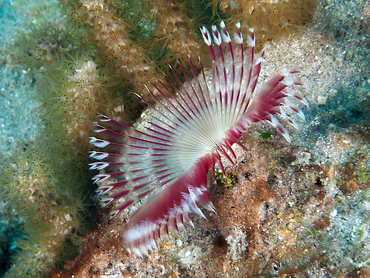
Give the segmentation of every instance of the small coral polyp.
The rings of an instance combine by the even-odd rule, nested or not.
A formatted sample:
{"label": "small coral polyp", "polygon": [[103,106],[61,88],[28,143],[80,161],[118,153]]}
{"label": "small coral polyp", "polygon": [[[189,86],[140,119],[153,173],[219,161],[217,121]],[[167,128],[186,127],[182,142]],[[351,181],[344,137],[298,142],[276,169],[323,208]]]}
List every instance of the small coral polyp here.
{"label": "small coral polyp", "polygon": [[99,185],[98,190],[103,206],[113,204],[110,214],[114,216],[150,194],[147,202],[133,213],[125,229],[124,243],[128,250],[140,256],[155,248],[158,240],[166,237],[171,230],[177,231],[184,228],[184,223],[188,222],[192,225],[190,212],[194,212],[204,217],[201,207],[214,211],[207,186],[207,174],[210,170],[214,171],[216,165],[223,169],[222,161],[223,157],[232,162],[236,159],[232,146],[236,144],[240,145],[239,140],[245,131],[255,122],[266,121],[270,123],[290,142],[289,134],[282,123],[298,127],[289,115],[297,114],[304,118],[302,111],[288,99],[295,99],[306,104],[301,95],[293,89],[294,85],[303,85],[296,77],[298,71],[294,70],[276,74],[261,86],[261,90],[255,91],[265,51],[255,56],[255,36],[252,28],[245,42],[239,24],[232,40],[222,21],[219,30],[216,26],[212,26],[212,36],[205,27],[201,28],[202,35],[209,49],[212,61],[212,71],[205,71],[200,61],[201,72],[198,76],[192,62],[193,81],[184,71],[186,82],[181,84],[179,77],[173,72],[176,82],[169,81],[173,86],[173,91],[160,81],[147,88],[157,105],[153,105],[143,99],[152,110],[150,119],[140,131],[100,114],[98,122],[94,124],[98,137],[92,137],[90,142],[102,151],[92,151],[90,156],[98,161],[91,164],[91,169],[102,171],[92,179]]}

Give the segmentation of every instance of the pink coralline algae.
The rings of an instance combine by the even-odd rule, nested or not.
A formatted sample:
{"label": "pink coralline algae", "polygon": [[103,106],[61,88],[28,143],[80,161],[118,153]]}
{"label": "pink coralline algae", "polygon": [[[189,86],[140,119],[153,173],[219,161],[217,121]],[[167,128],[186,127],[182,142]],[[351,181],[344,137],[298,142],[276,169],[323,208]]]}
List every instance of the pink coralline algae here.
{"label": "pink coralline algae", "polygon": [[218,167],[224,171],[222,160],[226,159],[233,162],[237,159],[232,147],[235,143],[244,148],[239,141],[244,132],[255,122],[266,121],[270,123],[290,142],[290,137],[283,124],[288,124],[297,127],[290,115],[297,114],[304,119],[303,112],[289,100],[294,99],[307,105],[304,98],[293,89],[294,85],[302,85],[296,76],[297,70],[287,70],[273,76],[256,91],[257,84],[265,51],[255,56],[255,36],[252,28],[245,42],[239,24],[233,40],[221,21],[220,30],[215,26],[212,27],[212,36],[205,27],[201,28],[201,32],[210,52],[212,62],[212,73],[207,73],[200,61],[201,73],[197,74],[192,64],[193,81],[184,71],[186,82],[181,84],[179,77],[173,72],[176,82],[172,82],[174,92],[159,81],[147,88],[157,105],[153,105],[143,99],[151,109],[151,119],[143,124],[143,128],[134,129],[101,114],[94,126],[98,137],[92,137],[90,143],[103,151],[92,151],[90,156],[99,162],[91,163],[91,169],[102,171],[92,179],[99,185],[98,190],[103,207],[113,203],[110,215],[114,216],[141,200],[148,200],[133,213],[125,229],[124,242],[127,249],[140,256],[155,248],[157,241],[167,236],[170,231],[177,231],[184,228],[185,221],[192,225],[190,213],[194,212],[204,217],[201,207],[214,211],[207,186],[207,173]]}

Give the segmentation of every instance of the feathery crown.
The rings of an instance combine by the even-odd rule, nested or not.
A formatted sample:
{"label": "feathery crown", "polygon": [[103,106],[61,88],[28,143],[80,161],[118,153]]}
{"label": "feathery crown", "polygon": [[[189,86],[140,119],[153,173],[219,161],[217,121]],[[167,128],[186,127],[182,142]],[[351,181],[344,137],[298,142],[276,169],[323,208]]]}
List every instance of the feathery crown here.
{"label": "feathery crown", "polygon": [[[224,157],[233,162],[236,156],[232,148],[233,144],[241,145],[238,140],[252,123],[263,120],[269,122],[290,142],[290,136],[275,114],[294,127],[298,127],[285,110],[295,113],[304,118],[303,112],[295,105],[290,102],[288,98],[295,98],[307,105],[303,97],[291,87],[295,85],[302,85],[294,76],[298,71],[286,71],[274,76],[264,83],[260,90],[255,91],[265,51],[255,56],[255,36],[252,28],[245,45],[240,24],[236,24],[237,30],[232,40],[222,21],[219,32],[216,26],[212,26],[212,38],[205,26],[200,29],[213,61],[212,74],[206,73],[201,62],[201,72],[198,76],[192,64],[193,81],[184,71],[186,81],[183,85],[174,71],[173,73],[179,88],[172,82],[176,96],[161,82],[152,85],[148,90],[158,105],[154,106],[142,99],[153,110],[152,117],[143,130],[138,130],[120,123],[101,114],[94,126],[99,138],[92,137],[90,143],[104,151],[92,151],[90,157],[99,161],[90,164],[92,170],[102,171],[92,179],[99,185],[97,192],[102,196],[101,203],[105,206],[116,200],[111,216],[115,215],[150,194],[154,195],[131,216],[124,236],[127,249],[140,256],[156,246],[156,240],[166,236],[169,231],[183,229],[185,221],[192,225],[190,211],[205,217],[199,207],[214,210],[207,188],[207,173],[217,165],[223,170],[221,158]],[[153,89],[162,96],[160,101]]]}

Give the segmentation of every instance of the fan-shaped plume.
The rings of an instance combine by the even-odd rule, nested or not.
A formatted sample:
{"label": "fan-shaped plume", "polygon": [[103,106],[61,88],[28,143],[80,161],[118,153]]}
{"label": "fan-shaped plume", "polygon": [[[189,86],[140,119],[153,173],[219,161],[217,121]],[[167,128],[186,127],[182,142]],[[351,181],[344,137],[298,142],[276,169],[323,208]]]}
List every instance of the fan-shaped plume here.
{"label": "fan-shaped plume", "polygon": [[[194,212],[204,217],[200,207],[210,210],[214,210],[207,188],[207,172],[217,166],[223,169],[221,157],[234,161],[235,155],[232,149],[232,144],[241,144],[237,141],[252,123],[263,120],[268,121],[290,142],[290,137],[278,118],[291,125],[297,126],[289,115],[290,111],[303,117],[303,113],[294,105],[288,101],[288,97],[307,103],[291,86],[301,84],[294,76],[298,71],[288,71],[275,75],[264,84],[258,92],[255,91],[265,51],[255,56],[255,41],[253,29],[245,42],[239,24],[232,40],[222,21],[218,30],[216,26],[212,26],[212,36],[205,27],[201,28],[202,35],[209,49],[213,62],[211,75],[202,68],[199,76],[192,65],[193,80],[184,72],[187,82],[182,84],[174,72],[177,86],[173,83],[174,93],[162,83],[152,84],[148,90],[157,104],[154,106],[144,100],[152,110],[152,117],[143,130],[138,130],[120,123],[103,115],[99,116],[94,128],[99,138],[91,137],[91,143],[104,151],[93,151],[90,156],[99,161],[91,164],[91,169],[102,171],[92,179],[99,185],[98,191],[101,196],[101,203],[105,206],[114,202],[111,214],[113,216],[149,195],[153,195],[131,216],[124,235],[126,247],[139,256],[156,247],[156,241],[166,236],[170,230],[175,231],[183,228],[186,221],[192,225],[190,213]],[[284,112],[282,108],[287,109],[289,113]],[[160,95],[160,100],[154,92]]]}

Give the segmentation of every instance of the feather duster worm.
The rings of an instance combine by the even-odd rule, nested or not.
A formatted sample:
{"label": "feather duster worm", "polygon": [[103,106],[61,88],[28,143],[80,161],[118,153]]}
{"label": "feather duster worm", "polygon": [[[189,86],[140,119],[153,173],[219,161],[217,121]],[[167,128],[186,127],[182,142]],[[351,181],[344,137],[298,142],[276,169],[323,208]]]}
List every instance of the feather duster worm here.
{"label": "feather duster worm", "polygon": [[[291,86],[301,84],[294,76],[298,71],[289,71],[273,76],[256,93],[255,91],[265,51],[255,56],[255,38],[252,28],[245,44],[239,23],[233,41],[224,25],[221,21],[220,32],[216,26],[212,26],[212,37],[205,27],[201,28],[202,35],[209,49],[213,64],[213,73],[208,77],[201,64],[201,73],[197,75],[192,65],[193,82],[184,71],[186,81],[183,85],[174,71],[174,75],[178,88],[171,80],[176,96],[161,82],[152,85],[149,92],[158,105],[154,106],[143,100],[152,110],[152,118],[141,131],[125,125],[100,114],[98,121],[94,126],[99,138],[91,137],[91,143],[104,151],[92,151],[90,156],[99,161],[91,164],[92,170],[102,170],[92,179],[99,185],[98,192],[102,196],[101,203],[105,206],[115,201],[111,214],[112,217],[150,194],[154,195],[132,215],[125,231],[124,238],[127,249],[140,256],[156,246],[156,241],[167,235],[170,230],[177,231],[184,228],[184,223],[189,222],[192,226],[190,211],[205,217],[199,207],[214,210],[207,187],[207,172],[217,166],[223,169],[222,158],[234,161],[235,155],[232,148],[233,144],[241,145],[238,140],[251,124],[262,120],[270,122],[289,142],[290,138],[287,131],[274,115],[278,115],[283,121],[296,127],[295,123],[289,115],[296,113],[303,118],[303,113],[288,100],[294,98],[302,102],[307,103]],[[155,95],[154,90],[161,95],[161,100]],[[287,114],[284,110],[294,112]]]}

